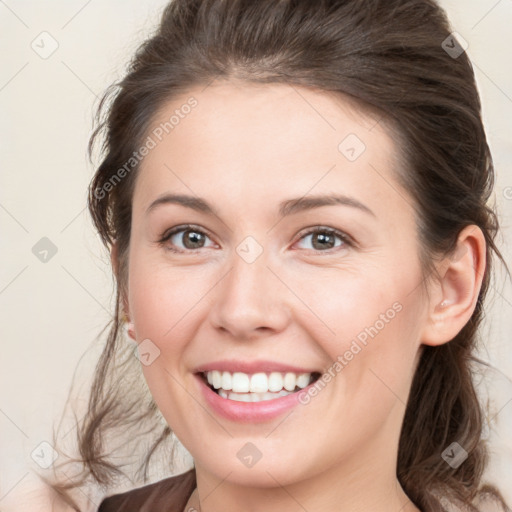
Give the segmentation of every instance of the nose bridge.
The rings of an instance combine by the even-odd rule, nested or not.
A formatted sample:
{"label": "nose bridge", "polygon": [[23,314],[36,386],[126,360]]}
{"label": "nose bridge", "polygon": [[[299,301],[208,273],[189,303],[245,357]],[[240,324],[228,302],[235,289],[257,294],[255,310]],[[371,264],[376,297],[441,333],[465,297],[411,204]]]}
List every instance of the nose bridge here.
{"label": "nose bridge", "polygon": [[229,260],[229,271],[219,283],[219,292],[215,298],[215,302],[211,310],[211,318],[214,325],[229,332],[238,339],[246,339],[263,330],[279,331],[284,328],[289,318],[289,311],[286,292],[283,286],[269,268],[269,260],[267,251],[252,237],[246,237],[234,250]]}

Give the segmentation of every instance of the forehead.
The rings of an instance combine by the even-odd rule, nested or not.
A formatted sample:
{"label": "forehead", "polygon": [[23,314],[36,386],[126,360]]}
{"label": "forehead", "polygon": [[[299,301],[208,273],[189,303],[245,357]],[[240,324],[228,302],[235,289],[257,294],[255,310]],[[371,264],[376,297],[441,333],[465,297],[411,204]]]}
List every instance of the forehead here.
{"label": "forehead", "polygon": [[[216,81],[205,87],[197,87],[164,103],[154,116],[150,131],[158,130],[158,127],[164,128],[165,134],[187,132],[187,126],[194,130],[201,125],[205,131],[210,131],[210,138],[223,129],[230,131],[231,139],[243,138],[247,135],[267,137],[281,128],[292,129],[295,134],[299,131],[304,133],[306,129],[313,130],[322,136],[326,134],[335,135],[334,140],[344,132],[344,126],[350,125],[358,130],[361,136],[368,131],[386,135],[384,128],[385,118],[381,113],[345,94],[302,87],[290,84],[259,84],[235,81]],[[242,125],[246,132],[236,134],[234,130]],[[192,100],[196,105],[192,108],[188,107]]]}
{"label": "forehead", "polygon": [[287,84],[253,84],[230,82],[215,82],[207,87],[195,88],[164,103],[154,117],[147,135],[156,143],[141,163],[136,190],[136,202],[147,204],[158,193],[177,190],[202,196],[216,196],[220,202],[237,198],[249,209],[252,198],[261,210],[261,200],[268,202],[291,196],[302,196],[310,192],[323,193],[335,189],[339,192],[356,194],[360,200],[396,198],[396,178],[395,173],[398,167],[398,152],[390,132],[380,117],[358,107],[355,101],[340,95]]}

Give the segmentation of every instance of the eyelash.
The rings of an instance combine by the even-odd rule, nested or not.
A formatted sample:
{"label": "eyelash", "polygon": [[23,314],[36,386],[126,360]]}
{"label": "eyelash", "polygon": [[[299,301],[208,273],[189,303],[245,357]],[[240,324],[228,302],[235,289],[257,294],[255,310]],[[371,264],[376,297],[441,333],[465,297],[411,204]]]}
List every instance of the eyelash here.
{"label": "eyelash", "polygon": [[[342,245],[325,250],[319,251],[321,250],[309,249],[312,251],[319,254],[323,253],[330,254],[344,247],[355,247],[355,242],[350,236],[336,229],[318,226],[300,234],[299,241],[309,235],[319,233],[325,233],[337,236],[343,243]],[[188,224],[175,227],[170,231],[165,231],[158,241],[161,246],[165,246],[166,249],[172,252],[181,254],[188,253],[194,253],[202,248],[186,250],[176,249],[166,245],[172,236],[178,233],[188,231],[193,231],[209,237],[208,233],[196,226]]]}

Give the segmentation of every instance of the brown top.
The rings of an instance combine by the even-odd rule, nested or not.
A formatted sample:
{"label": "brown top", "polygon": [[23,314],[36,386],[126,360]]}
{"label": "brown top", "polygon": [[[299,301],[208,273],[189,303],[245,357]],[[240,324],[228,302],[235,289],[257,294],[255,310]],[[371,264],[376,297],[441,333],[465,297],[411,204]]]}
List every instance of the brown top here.
{"label": "brown top", "polygon": [[196,480],[195,469],[194,468],[182,474],[178,475],[138,488],[122,493],[113,495],[104,499],[99,506],[98,512],[182,512],[189,498],[196,486]]}

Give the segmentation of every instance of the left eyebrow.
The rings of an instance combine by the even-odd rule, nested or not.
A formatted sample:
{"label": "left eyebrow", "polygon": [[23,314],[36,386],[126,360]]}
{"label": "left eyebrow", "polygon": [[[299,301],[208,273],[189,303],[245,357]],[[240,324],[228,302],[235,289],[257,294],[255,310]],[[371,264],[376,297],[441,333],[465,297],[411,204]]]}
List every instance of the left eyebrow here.
{"label": "left eyebrow", "polygon": [[[361,202],[348,196],[342,195],[314,195],[291,199],[281,202],[279,208],[279,215],[283,217],[307,210],[324,206],[337,205],[341,205],[355,208],[376,217],[373,211]],[[218,211],[205,200],[199,197],[177,194],[164,194],[152,202],[146,210],[146,215],[158,206],[165,204],[178,204],[206,214],[218,217]]]}
{"label": "left eyebrow", "polygon": [[314,196],[307,196],[300,198],[286,200],[280,204],[279,213],[281,217],[282,217],[306,210],[324,206],[337,205],[341,205],[355,208],[376,217],[375,213],[372,210],[362,203],[354,198],[343,195],[316,195]]}

